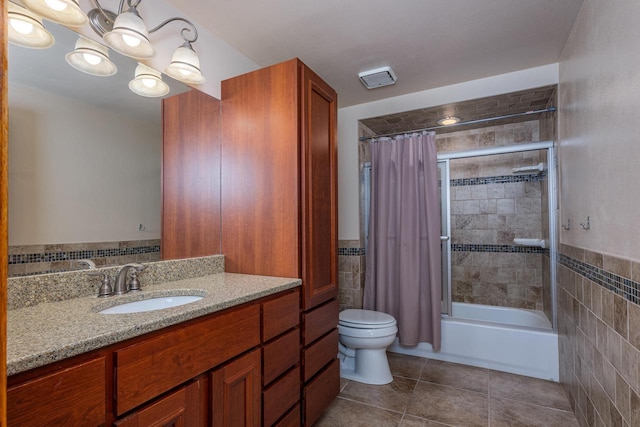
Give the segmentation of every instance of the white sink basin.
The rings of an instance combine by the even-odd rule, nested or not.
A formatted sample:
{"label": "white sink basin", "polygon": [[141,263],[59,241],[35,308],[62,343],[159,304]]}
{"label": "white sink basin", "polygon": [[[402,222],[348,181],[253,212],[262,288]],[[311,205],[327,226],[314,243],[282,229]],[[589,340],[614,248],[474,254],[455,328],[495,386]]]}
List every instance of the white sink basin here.
{"label": "white sink basin", "polygon": [[201,300],[203,296],[186,295],[182,296],[172,296],[158,297],[120,304],[99,311],[100,314],[120,314],[144,312],[158,310],[184,305]]}

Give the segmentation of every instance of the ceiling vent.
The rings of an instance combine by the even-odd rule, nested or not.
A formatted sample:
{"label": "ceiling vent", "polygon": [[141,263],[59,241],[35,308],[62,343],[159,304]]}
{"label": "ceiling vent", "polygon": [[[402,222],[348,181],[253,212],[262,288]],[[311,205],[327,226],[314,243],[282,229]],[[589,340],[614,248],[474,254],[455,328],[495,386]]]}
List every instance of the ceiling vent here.
{"label": "ceiling vent", "polygon": [[394,84],[396,83],[397,78],[393,70],[389,67],[384,67],[376,69],[362,72],[358,74],[359,78],[364,85],[368,89],[373,89]]}

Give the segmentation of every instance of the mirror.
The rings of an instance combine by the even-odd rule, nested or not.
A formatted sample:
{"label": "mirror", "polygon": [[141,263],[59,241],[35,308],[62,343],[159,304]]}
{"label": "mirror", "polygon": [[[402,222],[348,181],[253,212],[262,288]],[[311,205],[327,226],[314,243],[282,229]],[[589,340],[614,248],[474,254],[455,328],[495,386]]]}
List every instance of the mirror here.
{"label": "mirror", "polygon": [[[98,266],[160,260],[161,204],[162,98],[146,98],[129,91],[128,82],[133,79],[136,61],[110,51],[110,58],[119,70],[112,77],[97,77],[80,72],[66,63],[65,55],[73,50],[78,35],[67,28],[45,21],[45,26],[55,37],[55,45],[47,49],[30,49],[9,45],[9,276],[16,276],[82,268],[76,259],[91,258]],[[169,97],[191,90],[188,86],[163,75],[163,79],[170,87]]]}

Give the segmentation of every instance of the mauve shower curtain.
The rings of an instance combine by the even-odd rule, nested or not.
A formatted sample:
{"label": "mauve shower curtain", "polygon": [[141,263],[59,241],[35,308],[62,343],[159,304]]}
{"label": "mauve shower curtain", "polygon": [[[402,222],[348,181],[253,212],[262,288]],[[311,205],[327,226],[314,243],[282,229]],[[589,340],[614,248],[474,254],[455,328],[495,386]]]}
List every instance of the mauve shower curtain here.
{"label": "mauve shower curtain", "polygon": [[440,350],[441,334],[441,271],[440,208],[435,136],[427,134],[413,134],[392,139],[384,138],[371,144],[371,199],[368,244],[366,259],[366,275],[363,306],[367,309],[389,313],[397,319],[400,343],[404,345],[416,345],[420,342],[431,343],[435,351]]}

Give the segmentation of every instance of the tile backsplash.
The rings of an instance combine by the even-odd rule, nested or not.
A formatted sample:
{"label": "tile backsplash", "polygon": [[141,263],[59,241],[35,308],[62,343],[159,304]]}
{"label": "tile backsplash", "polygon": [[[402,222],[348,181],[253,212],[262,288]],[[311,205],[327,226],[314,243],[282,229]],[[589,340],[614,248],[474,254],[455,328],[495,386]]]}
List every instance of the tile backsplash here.
{"label": "tile backsplash", "polygon": [[[100,283],[99,277],[87,277],[87,270],[77,270],[73,271],[8,278],[7,286],[8,309],[17,309],[44,303],[59,301],[80,297],[97,296]],[[224,272],[224,255],[219,255],[153,262],[144,262],[145,270],[138,274],[143,290],[148,286],[178,280],[197,277]],[[93,271],[105,271],[113,280],[118,270],[118,266],[101,267]]]}
{"label": "tile backsplash", "polygon": [[81,259],[91,259],[99,267],[125,264],[131,262],[151,262],[160,260],[160,239],[146,240],[57,244],[10,246],[8,259],[9,269],[9,277],[23,276],[77,270],[86,268],[76,262]]}

